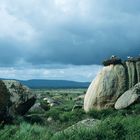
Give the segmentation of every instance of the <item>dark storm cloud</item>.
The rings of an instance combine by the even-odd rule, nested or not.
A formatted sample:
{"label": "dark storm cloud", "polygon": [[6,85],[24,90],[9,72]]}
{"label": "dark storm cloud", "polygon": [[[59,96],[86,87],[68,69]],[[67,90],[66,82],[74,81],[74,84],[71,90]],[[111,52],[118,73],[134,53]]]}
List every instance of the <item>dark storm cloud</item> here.
{"label": "dark storm cloud", "polygon": [[[7,18],[6,23],[15,28],[4,31],[3,27],[5,24],[0,25],[0,31],[4,32],[4,34],[2,37],[5,42],[0,42],[0,63],[3,64],[16,64],[18,60],[24,60],[24,62],[29,63],[33,65],[52,64],[58,63],[59,64],[89,65],[94,64],[101,64],[102,60],[108,57],[113,54],[117,55],[124,58],[128,55],[138,55],[140,52],[140,7],[139,9],[140,1],[138,0],[129,0],[125,1],[119,0],[85,0],[49,0],[46,2],[42,0],[38,2],[33,2],[33,0],[29,0],[25,2],[20,2],[16,0],[12,3],[8,0],[6,2],[2,1],[1,13],[2,11]],[[7,40],[12,36],[13,41],[9,44],[7,44]],[[5,34],[8,30],[10,33]],[[9,56],[4,52],[8,52]],[[1,14],[0,18],[2,18]],[[17,21],[15,24],[15,20]]]}
{"label": "dark storm cloud", "polygon": [[0,66],[6,66],[13,65],[18,61],[21,56],[20,54],[22,53],[19,51],[17,46],[12,42],[8,40],[7,41],[3,40],[0,40]]}

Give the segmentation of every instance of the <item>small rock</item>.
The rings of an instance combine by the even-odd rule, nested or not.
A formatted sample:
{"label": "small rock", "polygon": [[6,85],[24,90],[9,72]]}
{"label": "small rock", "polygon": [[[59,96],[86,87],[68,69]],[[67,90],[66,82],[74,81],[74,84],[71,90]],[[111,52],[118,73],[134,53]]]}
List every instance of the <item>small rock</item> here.
{"label": "small rock", "polygon": [[39,103],[35,103],[30,109],[29,111],[32,112],[44,112],[45,111],[42,107],[41,109],[41,104]]}
{"label": "small rock", "polygon": [[51,118],[50,116],[47,120],[48,122],[52,122],[53,120],[52,116]]}

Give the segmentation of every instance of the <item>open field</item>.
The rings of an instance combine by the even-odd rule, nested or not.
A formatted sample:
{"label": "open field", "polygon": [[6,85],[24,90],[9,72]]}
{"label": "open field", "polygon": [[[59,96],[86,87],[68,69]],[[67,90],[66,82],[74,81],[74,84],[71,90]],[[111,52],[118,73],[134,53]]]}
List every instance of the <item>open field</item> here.
{"label": "open field", "polygon": [[[86,89],[37,89],[33,91],[37,98],[36,104],[41,103],[43,106],[46,102],[43,99],[45,98],[57,101],[59,104],[48,108],[47,103],[45,110],[44,110],[39,107],[33,108],[23,117],[17,117],[16,121],[11,124],[3,126],[1,124],[0,136],[0,140],[34,140],[32,139],[39,140],[93,140],[91,139],[100,140],[108,140],[113,139],[118,140],[116,139],[122,140],[126,139],[131,140],[139,140],[140,136],[139,128],[140,126],[140,117],[139,119],[140,111],[140,106],[132,106],[133,110],[132,112],[130,107],[130,109],[117,111],[112,109],[103,110],[101,111],[93,110],[86,114],[82,108],[74,108],[75,105],[79,105],[79,106],[83,104],[83,98],[79,99],[78,97],[85,94]],[[88,128],[84,126],[76,126],[70,127],[80,121],[87,119],[94,119],[99,121],[100,123],[96,124],[96,126],[88,126]]]}

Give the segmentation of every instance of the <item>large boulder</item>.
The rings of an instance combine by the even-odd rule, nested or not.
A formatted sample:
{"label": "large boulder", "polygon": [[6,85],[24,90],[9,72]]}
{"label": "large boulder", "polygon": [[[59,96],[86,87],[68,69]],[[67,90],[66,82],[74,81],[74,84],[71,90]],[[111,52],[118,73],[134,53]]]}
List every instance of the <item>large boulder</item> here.
{"label": "large boulder", "polygon": [[104,67],[94,80],[89,87],[85,96],[84,103],[84,110],[87,112],[94,108],[95,109],[99,109],[97,110],[113,107],[118,97],[126,91],[126,84],[127,78],[126,71],[125,67],[121,64],[116,64],[118,65],[111,65]]}
{"label": "large boulder", "polygon": [[133,87],[125,92],[125,93],[120,96],[115,104],[115,109],[122,109],[126,108],[135,103],[139,101],[140,101],[140,83],[137,84]]}
{"label": "large boulder", "polygon": [[24,115],[34,104],[36,100],[36,97],[32,95],[32,93],[29,88],[23,85],[19,82],[14,80],[1,80],[0,83],[0,110],[6,110],[2,112],[6,115],[14,116],[13,117],[17,115]]}
{"label": "large boulder", "polygon": [[[140,57],[128,57],[128,60],[123,62],[120,61],[122,60],[117,58],[113,56],[109,59],[104,61],[104,66],[105,66],[97,76],[93,82],[92,82],[87,91],[84,101],[84,109],[86,112],[92,109],[105,109],[107,108],[114,107],[114,105],[117,99],[126,91],[130,89],[135,86],[139,81],[140,83]],[[132,97],[134,98],[135,94],[134,93]]]}
{"label": "large boulder", "polygon": [[6,118],[6,114],[8,114],[8,108],[10,105],[10,94],[8,90],[3,82],[3,81],[0,80],[0,122],[4,120]]}

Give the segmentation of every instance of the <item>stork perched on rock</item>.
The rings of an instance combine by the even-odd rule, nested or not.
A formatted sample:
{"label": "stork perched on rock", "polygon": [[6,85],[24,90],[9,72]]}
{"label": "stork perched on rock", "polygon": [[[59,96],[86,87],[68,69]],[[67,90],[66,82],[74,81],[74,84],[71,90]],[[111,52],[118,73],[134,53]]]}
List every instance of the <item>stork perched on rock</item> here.
{"label": "stork perched on rock", "polygon": [[114,55],[113,55],[112,54],[111,59],[114,59],[118,57]]}
{"label": "stork perched on rock", "polygon": [[128,61],[129,60],[133,59],[133,57],[129,56],[127,56]]}

